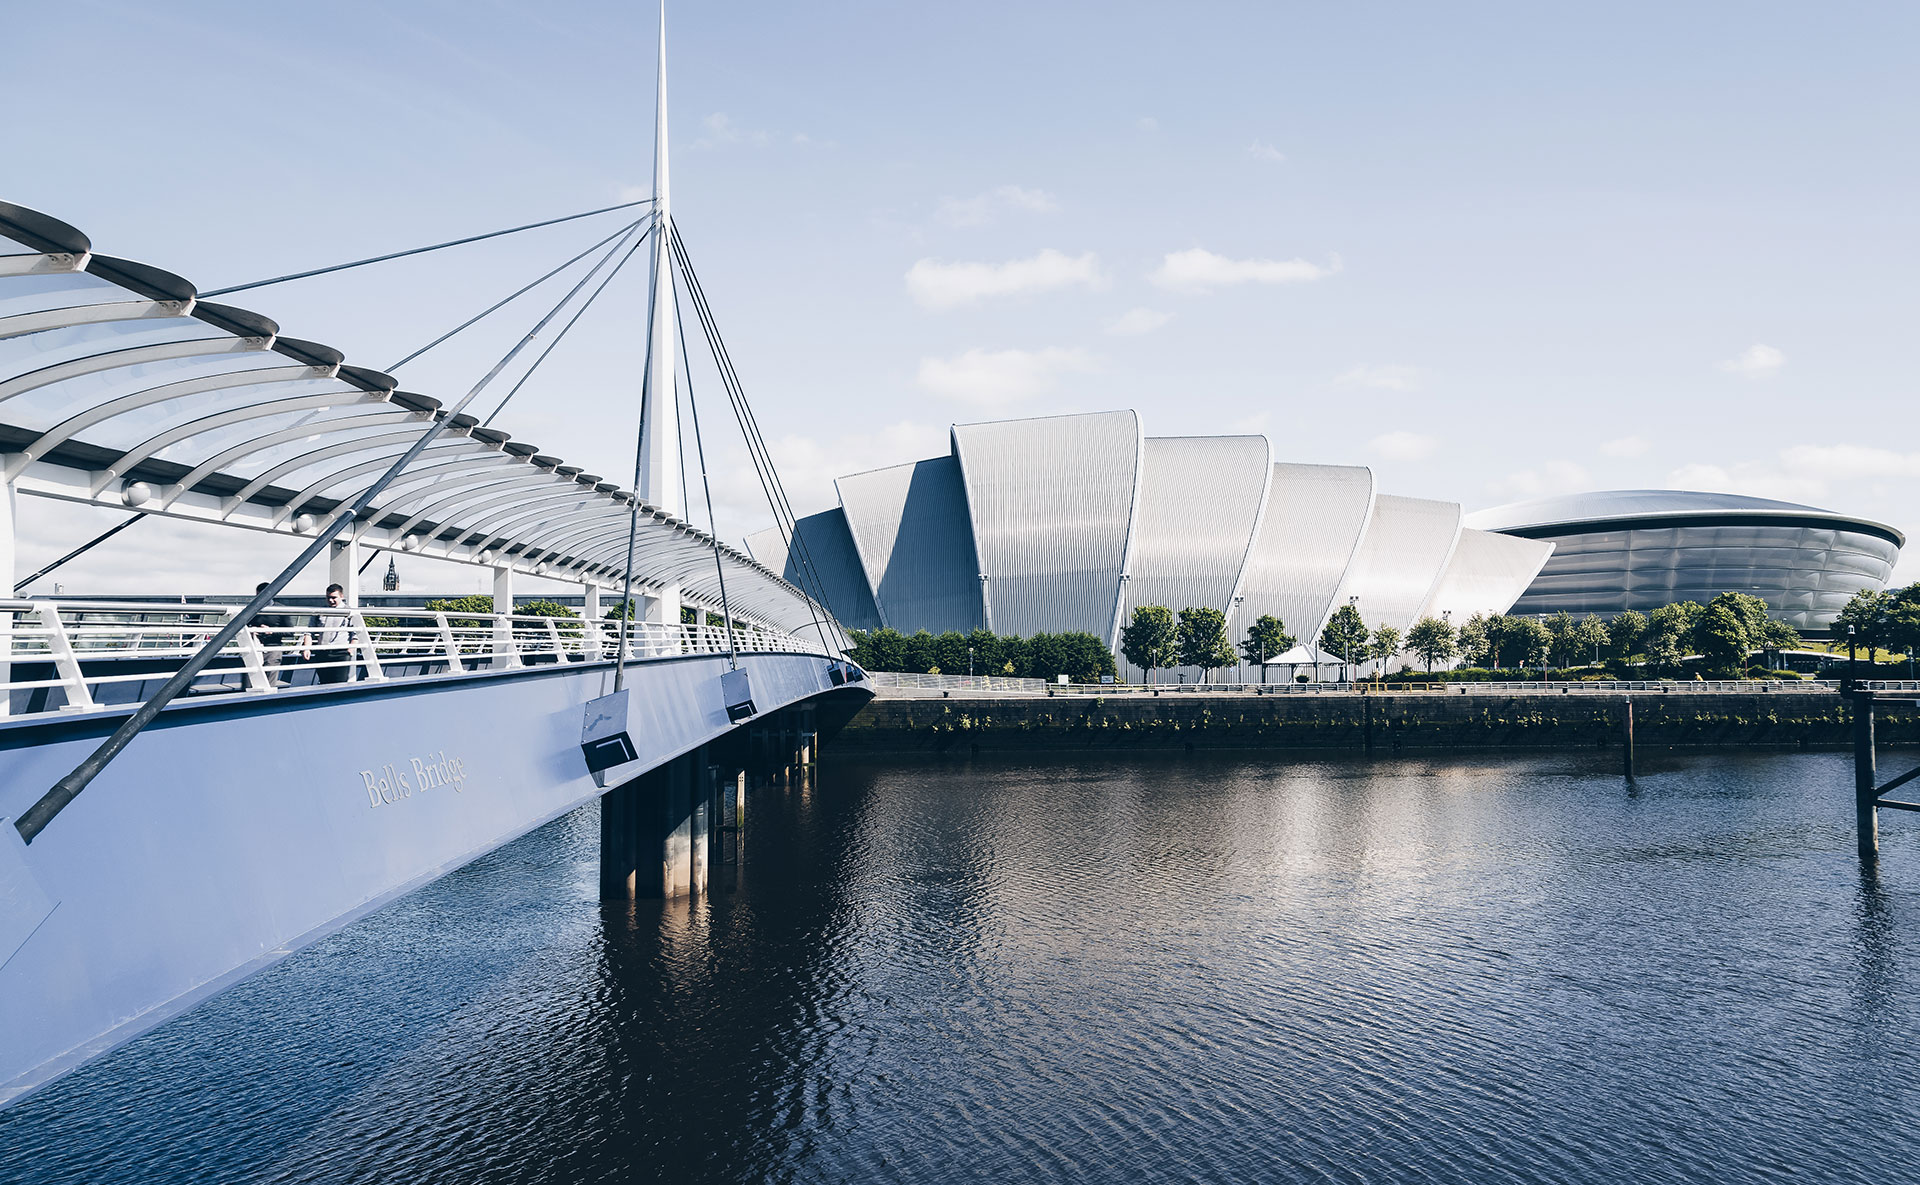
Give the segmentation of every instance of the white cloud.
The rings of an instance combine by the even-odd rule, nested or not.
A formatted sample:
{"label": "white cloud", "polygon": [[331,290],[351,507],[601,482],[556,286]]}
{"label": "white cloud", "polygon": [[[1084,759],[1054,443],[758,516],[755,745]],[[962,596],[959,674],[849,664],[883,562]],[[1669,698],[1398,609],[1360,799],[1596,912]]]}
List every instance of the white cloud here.
{"label": "white cloud", "polygon": [[1419,389],[1421,372],[1417,367],[1401,365],[1362,364],[1351,368],[1336,377],[1336,382],[1343,385],[1357,386],[1396,391],[1414,391]]}
{"label": "white cloud", "polygon": [[1130,310],[1108,325],[1105,332],[1113,335],[1132,336],[1150,333],[1163,327],[1174,318],[1174,314],[1139,307]]}
{"label": "white cloud", "polygon": [[1255,139],[1245,150],[1245,156],[1255,160],[1276,163],[1283,163],[1286,159],[1285,155],[1272,145]]}
{"label": "white cloud", "polygon": [[1150,133],[1157,132],[1160,126],[1158,120],[1150,116],[1141,116],[1136,121],[1136,126],[1139,131]]}
{"label": "white cloud", "polygon": [[1337,256],[1326,268],[1300,258],[1282,261],[1258,259],[1234,260],[1200,248],[1166,254],[1161,266],[1149,277],[1156,285],[1176,291],[1202,293],[1219,286],[1247,283],[1278,284],[1310,282],[1338,272],[1342,268]]}
{"label": "white cloud", "polygon": [[1490,483],[1488,488],[1499,494],[1522,498],[1577,491],[1594,488],[1591,477],[1585,468],[1569,460],[1557,459],[1547,461],[1535,466],[1515,471],[1502,478]]}
{"label": "white cloud", "polygon": [[926,258],[915,263],[905,276],[907,287],[917,303],[930,309],[948,309],[990,297],[1078,286],[1099,289],[1106,285],[1095,254],[1090,252],[1074,257],[1053,249],[1044,249],[1032,258],[998,264],[978,263],[944,263]]}
{"label": "white cloud", "polygon": [[1060,374],[1091,371],[1097,361],[1083,349],[1049,348],[1034,351],[1018,350],[990,351],[975,348],[952,358],[923,358],[918,371],[918,383],[934,393],[975,405],[993,407],[1017,402],[1052,390]]}
{"label": "white cloud", "polygon": [[1672,488],[1698,491],[1742,494],[1788,501],[1807,501],[1820,498],[1826,493],[1826,483],[1818,478],[1789,474],[1770,464],[1762,462],[1740,462],[1729,466],[1695,463],[1679,467],[1669,474],[1668,483]]}
{"label": "white cloud", "polygon": [[1779,371],[1786,361],[1785,354],[1773,347],[1756,343],[1735,357],[1721,361],[1716,365],[1719,370],[1748,378],[1766,378]]}
{"label": "white cloud", "polygon": [[1012,185],[1003,185],[966,199],[944,198],[936,212],[936,217],[952,226],[980,226],[992,222],[997,214],[1004,211],[1039,213],[1053,213],[1060,208],[1057,199],[1045,191]]}
{"label": "white cloud", "polygon": [[695,147],[708,147],[731,144],[741,144],[760,148],[770,143],[772,137],[767,131],[742,128],[724,113],[716,112],[702,120],[707,134],[695,143]]}
{"label": "white cloud", "polygon": [[1440,443],[1436,438],[1402,430],[1397,430],[1373,438],[1369,443],[1373,451],[1386,458],[1396,460],[1417,460],[1432,455],[1439,447]]}
{"label": "white cloud", "polygon": [[1638,435],[1631,435],[1605,442],[1599,446],[1599,451],[1604,455],[1616,458],[1635,458],[1647,454],[1651,448],[1650,442]]}
{"label": "white cloud", "polygon": [[1804,445],[1785,447],[1774,458],[1737,461],[1724,465],[1693,463],[1672,470],[1667,479],[1676,488],[1745,494],[1790,501],[1819,502],[1827,500],[1836,487],[1852,487],[1857,497],[1863,493],[1878,500],[1889,492],[1869,486],[1862,492],[1858,483],[1895,478],[1895,490],[1920,474],[1920,452],[1904,453],[1892,449],[1850,444]]}
{"label": "white cloud", "polygon": [[1904,453],[1877,447],[1846,444],[1830,445],[1798,445],[1782,450],[1780,456],[1785,469],[1801,477],[1848,479],[1852,478],[1920,477],[1920,452]]}

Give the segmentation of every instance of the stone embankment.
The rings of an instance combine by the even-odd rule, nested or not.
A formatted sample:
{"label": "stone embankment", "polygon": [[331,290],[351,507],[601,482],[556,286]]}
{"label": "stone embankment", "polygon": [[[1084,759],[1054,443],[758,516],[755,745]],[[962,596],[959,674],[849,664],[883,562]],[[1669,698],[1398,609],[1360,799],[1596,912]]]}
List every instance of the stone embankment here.
{"label": "stone embankment", "polygon": [[[1000,751],[1301,748],[1390,751],[1420,749],[1525,747],[1548,748],[1617,746],[1623,742],[1628,700],[1632,701],[1635,746],[1759,746],[1800,748],[1850,745],[1847,702],[1831,689],[1796,691],[1568,694],[1554,692],[1263,695],[969,696],[876,699],[860,711],[834,741],[838,752],[957,754]],[[1882,743],[1920,742],[1920,723],[1912,706],[1881,708],[1878,735]]]}

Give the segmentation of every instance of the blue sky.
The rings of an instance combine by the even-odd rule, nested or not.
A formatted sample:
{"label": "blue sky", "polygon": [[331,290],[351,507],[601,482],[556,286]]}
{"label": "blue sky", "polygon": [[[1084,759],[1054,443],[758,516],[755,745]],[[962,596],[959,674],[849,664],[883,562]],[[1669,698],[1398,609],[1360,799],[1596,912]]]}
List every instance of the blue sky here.
{"label": "blue sky", "polygon": [[[1384,490],[1484,506],[1563,489],[1676,486],[1782,496],[1920,529],[1913,348],[1919,8],[1895,5],[968,5],[705,4],[669,11],[676,214],[797,507],[830,506],[833,475],[943,452],[950,422],[1134,406],[1153,435],[1265,431],[1285,459],[1374,465]],[[169,267],[208,288],[606,204],[649,183],[655,14],[647,4],[69,4],[14,12],[0,99],[10,111],[5,196],[78,224],[101,250]],[[238,298],[304,336],[381,367],[613,228],[568,227]],[[630,474],[645,285],[640,267],[623,277],[502,418],[501,427],[601,473]],[[74,588],[139,586],[227,591],[285,551],[277,542],[145,523],[64,576]],[[463,391],[537,314],[528,310],[399,372],[409,387],[437,395]],[[734,539],[768,521],[737,448],[714,457],[721,531]],[[22,569],[114,516],[27,503]],[[477,588],[474,575],[415,561],[414,587]],[[696,391],[719,419],[718,383],[697,368]]]}

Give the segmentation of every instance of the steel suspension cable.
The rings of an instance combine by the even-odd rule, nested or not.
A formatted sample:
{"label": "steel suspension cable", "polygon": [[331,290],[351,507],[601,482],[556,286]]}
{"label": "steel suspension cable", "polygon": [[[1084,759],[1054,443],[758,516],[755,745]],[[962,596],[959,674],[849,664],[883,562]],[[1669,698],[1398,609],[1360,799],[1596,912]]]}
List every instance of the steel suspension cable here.
{"label": "steel suspension cable", "polygon": [[108,764],[176,698],[241,631],[250,627],[258,613],[319,555],[348,524],[367,514],[375,498],[541,333],[604,266],[605,259],[583,278],[451,408],[431,425],[400,458],[350,504],[338,510],[306,549],[251,599],[105,741],[22,814],[14,823],[24,842],[29,843],[106,768]]}
{"label": "steel suspension cable", "polygon": [[728,639],[730,669],[738,669],[738,661],[733,622],[725,581],[724,566],[717,524],[714,512],[692,379],[683,318],[679,318],[679,285],[675,284],[673,292],[688,408],[694,429],[697,457],[699,461],[704,495],[709,517],[709,528],[722,608],[723,624]]}
{"label": "steel suspension cable", "polygon": [[16,593],[32,582],[45,576],[143,519],[150,516],[151,512],[142,511],[119,523],[59,557],[45,566],[21,580],[14,586]]}
{"label": "steel suspension cable", "polygon": [[435,244],[386,254],[199,293],[201,299],[211,298],[417,255],[518,233],[652,203],[652,198],[648,198],[584,212]]}
{"label": "steel suspension cable", "polygon": [[793,517],[781,489],[763,438],[758,433],[757,424],[742,416],[744,393],[739,387],[737,372],[733,372],[730,357],[720,337],[696,275],[692,271],[683,248],[677,255],[688,276],[689,290],[696,300],[696,311],[699,316],[737,417],[741,419],[742,431],[778,527],[787,529]]}
{"label": "steel suspension cable", "polygon": [[[481,426],[488,426],[532,376],[539,367],[561,342],[648,238],[651,232],[650,228],[626,249],[626,253],[555,336],[553,340],[483,421]],[[620,249],[616,246],[614,254]]]}
{"label": "steel suspension cable", "polygon": [[[817,606],[823,607],[825,600],[824,586],[812,571],[804,540],[798,537],[797,527],[763,438],[750,420],[750,412],[743,418],[744,394],[711,314],[683,249],[676,253],[688,280],[689,291],[692,295],[718,369],[742,429],[755,469],[775,518],[776,527],[788,535],[790,557],[798,553],[803,598],[808,602],[811,623],[820,637],[824,648],[830,651],[835,647],[826,637]],[[811,592],[804,586],[810,583],[813,587]],[[828,611],[827,620],[834,620]]]}
{"label": "steel suspension cable", "polygon": [[556,267],[456,327],[385,368],[390,373],[423,355],[566,269],[601,247],[627,233],[644,220],[639,220],[623,227],[588,247]]}
{"label": "steel suspension cable", "polygon": [[[652,375],[652,358],[654,335],[651,330],[657,310],[657,283],[649,285],[648,316],[648,342],[643,364],[643,378],[635,442],[634,473],[629,492],[629,529],[626,544],[620,624],[613,689],[616,693],[624,687],[624,671],[628,652],[629,624],[634,620],[636,612],[633,602],[633,573],[640,499],[638,492],[641,480],[646,427],[646,413]],[[657,211],[648,232],[659,233]]]}
{"label": "steel suspension cable", "polygon": [[[788,534],[790,552],[797,556],[802,584],[802,594],[826,607],[825,587],[806,542],[797,529],[797,522],[764,439],[705,296],[676,227],[668,238],[688,279],[688,287],[731,400],[778,527]],[[852,643],[830,610],[826,615],[845,646]],[[833,648],[821,631],[823,645]],[[821,629],[817,616],[814,621],[816,629]]]}
{"label": "steel suspension cable", "polygon": [[[842,640],[841,650],[851,643],[828,608],[824,583],[811,559],[810,548],[797,529],[797,518],[792,511],[769,450],[760,431],[709,307],[699,309],[702,323],[754,464],[778,529],[787,534],[789,559],[796,562],[800,589],[809,607],[810,620],[825,649],[832,651],[836,646],[827,639],[822,619],[834,623],[834,631]],[[698,278],[689,271],[689,289],[704,306],[704,294],[698,291]],[[684,253],[680,257],[684,266],[687,262]]]}

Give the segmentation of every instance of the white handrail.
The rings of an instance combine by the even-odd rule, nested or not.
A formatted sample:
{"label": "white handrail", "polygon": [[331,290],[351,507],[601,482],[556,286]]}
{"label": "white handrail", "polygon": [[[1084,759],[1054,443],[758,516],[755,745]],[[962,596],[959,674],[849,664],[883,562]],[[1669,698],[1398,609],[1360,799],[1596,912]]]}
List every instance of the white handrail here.
{"label": "white handrail", "polygon": [[[579,618],[538,615],[268,605],[195,682],[195,694],[266,695],[319,683],[380,682],[614,658],[618,635]],[[237,612],[232,606],[163,602],[0,600],[0,701],[14,716],[82,712],[137,703]],[[633,661],[729,652],[730,642],[724,627],[634,622],[628,633],[628,658]],[[821,653],[817,642],[737,623],[730,646],[742,652]],[[345,659],[322,658],[315,645],[323,613],[346,620]]]}

